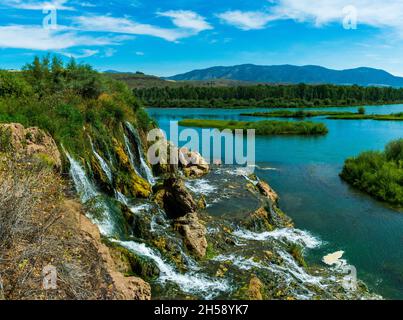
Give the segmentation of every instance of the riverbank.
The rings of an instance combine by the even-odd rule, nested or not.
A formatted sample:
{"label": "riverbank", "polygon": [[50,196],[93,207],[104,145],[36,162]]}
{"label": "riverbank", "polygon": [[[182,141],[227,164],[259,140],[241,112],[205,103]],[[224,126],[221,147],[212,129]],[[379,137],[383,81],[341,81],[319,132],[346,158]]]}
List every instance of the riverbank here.
{"label": "riverbank", "polygon": [[[4,142],[4,128],[9,132],[8,145],[0,144],[0,205],[2,209],[0,215],[1,233],[0,258],[0,299],[13,300],[139,300],[151,299],[151,289],[149,284],[137,277],[128,277],[119,271],[119,266],[123,263],[113,257],[113,253],[103,242],[97,226],[92,223],[85,215],[87,209],[73,196],[68,182],[60,175],[61,163],[61,156],[53,139],[44,132],[36,128],[24,128],[19,124],[0,125],[1,141]],[[44,271],[47,267],[49,271],[54,270],[54,278],[49,278],[50,288],[43,288]]]}
{"label": "riverbank", "polygon": [[249,122],[243,121],[206,120],[201,119],[186,119],[178,121],[178,125],[186,127],[209,128],[215,128],[221,130],[229,130],[233,131],[238,130],[245,130],[251,129],[255,130],[256,135],[324,135],[328,133],[326,126],[320,123],[304,122],[292,122],[270,121]]}

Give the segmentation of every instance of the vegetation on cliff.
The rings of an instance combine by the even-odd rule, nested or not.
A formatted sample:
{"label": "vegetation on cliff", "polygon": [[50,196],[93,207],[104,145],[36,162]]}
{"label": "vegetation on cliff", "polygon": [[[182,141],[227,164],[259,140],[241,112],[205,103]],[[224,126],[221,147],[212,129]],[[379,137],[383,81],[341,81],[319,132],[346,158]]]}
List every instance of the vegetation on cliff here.
{"label": "vegetation on cliff", "polygon": [[179,125],[187,127],[212,128],[216,128],[220,130],[228,129],[232,131],[239,129],[243,130],[254,129],[257,135],[323,135],[328,133],[328,130],[325,125],[321,123],[305,122],[293,122],[271,121],[248,122],[238,121],[214,120],[188,119],[179,121]]}
{"label": "vegetation on cliff", "polygon": [[[146,130],[153,124],[125,84],[100,74],[87,65],[78,64],[72,59],[68,64],[64,64],[61,59],[55,56],[51,59],[50,57],[36,58],[32,63],[25,66],[22,72],[14,72],[0,71],[0,122],[4,123],[17,122],[27,127],[32,126],[37,126],[51,134],[58,143],[62,144],[74,154],[83,155],[85,146],[89,150],[88,133],[104,137],[109,130],[113,132],[119,131],[122,122],[129,121]],[[108,145],[112,145],[110,140]]]}
{"label": "vegetation on cliff", "polygon": [[298,84],[300,85],[259,85],[224,87],[220,86],[212,87],[193,86],[187,85],[176,87],[171,86],[135,89],[134,90],[135,95],[143,101],[147,106],[158,107],[201,107],[212,108],[255,107],[259,108],[278,107],[302,107],[367,105],[397,103],[403,101],[403,89],[372,87]]}
{"label": "vegetation on cliff", "polygon": [[383,152],[367,152],[363,153],[357,157],[346,160],[341,176],[346,181],[355,187],[381,200],[403,208],[403,138],[392,142],[388,144]]}

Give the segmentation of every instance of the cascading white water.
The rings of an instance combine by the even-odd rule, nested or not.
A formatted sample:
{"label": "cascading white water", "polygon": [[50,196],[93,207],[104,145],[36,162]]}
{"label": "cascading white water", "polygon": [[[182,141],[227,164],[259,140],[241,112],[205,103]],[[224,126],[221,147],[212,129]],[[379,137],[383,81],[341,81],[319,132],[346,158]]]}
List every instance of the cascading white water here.
{"label": "cascading white water", "polygon": [[125,195],[120,192],[115,190],[115,198],[121,203],[127,206],[129,205],[129,200]]}
{"label": "cascading white water", "polygon": [[110,215],[109,209],[105,202],[100,198],[101,195],[96,189],[86,174],[85,171],[77,161],[62,147],[70,163],[70,174],[73,180],[76,190],[79,195],[82,202],[86,203],[90,201],[94,201],[93,206],[99,213],[96,218],[92,216],[88,217],[99,227],[101,234],[106,235],[110,235],[113,233],[114,227],[113,219]]}
{"label": "cascading white water", "polygon": [[137,146],[140,159],[140,162],[141,168],[144,173],[147,180],[151,185],[155,185],[155,179],[152,172],[145,159],[145,157],[144,152],[142,148],[142,144],[137,130],[133,127],[131,123],[127,122],[126,121],[126,125],[129,130],[132,134],[135,139]]}
{"label": "cascading white water", "polygon": [[86,175],[85,172],[77,161],[71,157],[69,153],[65,149],[64,151],[70,163],[70,174],[74,182],[76,190],[80,197],[82,202],[85,203],[94,198],[98,196],[98,194],[95,188],[92,184],[89,179]]}
{"label": "cascading white water", "polygon": [[129,156],[129,160],[132,167],[135,172],[138,176],[141,176],[137,169],[135,158],[135,157],[132,151],[130,142],[127,136],[125,135],[124,134],[125,147],[127,152]]}
{"label": "cascading white water", "polygon": [[238,230],[233,233],[233,235],[241,239],[249,240],[264,241],[270,239],[284,240],[293,243],[301,245],[306,248],[313,249],[318,247],[322,245],[322,241],[318,239],[311,234],[309,232],[293,228],[284,228],[282,229],[277,229],[273,231],[269,232],[265,232],[259,233],[253,232],[246,230]]}
{"label": "cascading white water", "polygon": [[102,169],[108,178],[109,180],[109,182],[111,182],[113,181],[112,172],[109,166],[106,162],[98,153],[94,147],[94,146],[91,140],[91,144],[92,150],[95,156],[99,162],[101,166]]}
{"label": "cascading white water", "polygon": [[[64,151],[70,163],[70,174],[83,203],[94,201],[94,207],[102,212],[102,218],[96,217],[89,217],[99,228],[102,235],[110,237],[111,241],[115,242],[132,251],[135,253],[149,258],[156,263],[160,271],[160,276],[159,281],[163,284],[170,281],[177,283],[184,292],[201,294],[207,299],[213,298],[221,292],[229,291],[231,288],[227,281],[223,280],[213,280],[202,274],[199,274],[196,269],[192,272],[186,274],[182,274],[176,271],[174,267],[167,263],[153,250],[144,244],[140,244],[133,241],[122,241],[113,239],[114,229],[111,215],[108,208],[104,202],[100,197],[101,195],[95,188],[82,167],[65,149]],[[116,198],[124,203],[128,204],[128,199],[120,193],[116,191]],[[135,212],[146,207],[144,205],[131,208],[131,210]],[[195,266],[195,264],[190,264],[190,266]]]}
{"label": "cascading white water", "polygon": [[123,242],[125,241],[113,241],[137,254],[144,256],[154,261],[160,270],[159,283],[173,282],[179,285],[180,288],[185,292],[202,294],[207,299],[211,299],[223,292],[228,292],[231,288],[229,284],[226,280],[213,280],[202,274],[197,272],[189,272],[185,274],[178,273],[172,266],[163,261],[159,254],[144,244],[140,244],[133,241]]}

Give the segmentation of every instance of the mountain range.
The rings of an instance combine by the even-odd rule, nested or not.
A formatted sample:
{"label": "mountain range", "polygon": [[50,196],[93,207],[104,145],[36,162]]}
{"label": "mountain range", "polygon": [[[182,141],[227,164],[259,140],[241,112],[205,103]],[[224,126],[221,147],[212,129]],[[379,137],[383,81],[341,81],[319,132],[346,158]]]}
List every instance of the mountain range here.
{"label": "mountain range", "polygon": [[294,84],[298,83],[317,84],[355,85],[366,86],[380,86],[403,87],[403,77],[397,77],[383,70],[365,67],[343,70],[333,70],[319,66],[309,65],[305,66],[283,65],[264,66],[248,64],[233,66],[218,66],[200,70],[196,70],[166,78],[166,79],[178,81],[187,81],[191,80],[196,81],[204,81],[222,79],[261,83],[286,83]]}

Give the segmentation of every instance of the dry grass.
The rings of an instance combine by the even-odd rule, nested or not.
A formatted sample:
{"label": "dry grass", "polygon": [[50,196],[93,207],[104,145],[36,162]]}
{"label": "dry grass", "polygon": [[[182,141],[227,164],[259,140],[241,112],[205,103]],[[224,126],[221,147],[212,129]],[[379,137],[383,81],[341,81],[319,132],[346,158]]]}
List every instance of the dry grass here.
{"label": "dry grass", "polygon": [[[65,191],[65,185],[63,179],[41,163],[25,159],[11,159],[1,155],[0,160],[0,299],[18,300],[23,299],[113,299],[113,287],[109,275],[104,268],[99,253],[90,238],[79,229],[74,216],[77,212],[66,206]],[[42,285],[43,278],[42,269],[49,264],[55,266],[58,272],[57,277],[58,288],[54,290],[43,290]]]}

